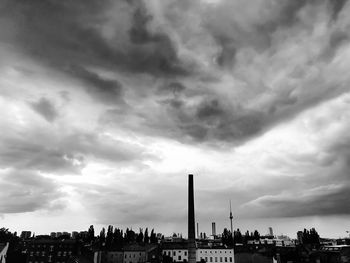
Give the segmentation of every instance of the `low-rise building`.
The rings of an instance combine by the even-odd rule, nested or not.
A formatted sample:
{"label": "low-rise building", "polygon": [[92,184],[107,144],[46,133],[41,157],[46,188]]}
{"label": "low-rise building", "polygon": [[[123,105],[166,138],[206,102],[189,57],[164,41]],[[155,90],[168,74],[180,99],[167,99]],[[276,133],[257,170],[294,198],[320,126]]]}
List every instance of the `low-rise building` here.
{"label": "low-rise building", "polygon": [[311,257],[313,260],[313,262],[322,263],[330,263],[328,262],[337,263],[343,263],[350,262],[350,245],[338,245],[334,246],[326,246],[322,247],[319,251],[315,252],[312,253]]}
{"label": "low-rise building", "polygon": [[72,255],[77,253],[77,242],[74,240],[63,240],[41,239],[37,239],[35,240],[28,240],[23,242],[23,248],[27,255],[27,263],[33,263],[37,262],[44,263],[66,263],[71,256]]}
{"label": "low-rise building", "polygon": [[147,263],[145,262],[155,263],[159,262],[158,245],[150,244],[141,245],[139,244],[132,244],[126,246],[122,249],[98,250],[94,252],[94,263]]}
{"label": "low-rise building", "polygon": [[234,252],[233,248],[219,247],[206,247],[208,248],[202,247],[204,248],[198,248],[197,251],[197,261],[203,262],[203,261],[211,263],[221,263],[234,262]]}
{"label": "low-rise building", "polygon": [[[234,252],[233,248],[229,248],[222,246],[214,246],[216,247],[208,246],[199,246],[196,250],[196,260],[197,262],[220,263],[225,263],[234,262]],[[187,242],[178,243],[164,242],[162,247],[162,251],[163,257],[168,256],[175,262],[181,262],[188,261],[188,251]]]}
{"label": "low-rise building", "polygon": [[123,249],[123,263],[136,263],[153,262],[157,262],[158,256],[158,246],[153,244],[144,244],[146,245],[132,244],[134,245],[125,246]]}
{"label": "low-rise building", "polygon": [[173,262],[180,262],[187,261],[188,259],[188,247],[187,242],[165,242],[163,243],[162,244],[162,253],[163,257],[167,257],[166,256],[171,258]]}

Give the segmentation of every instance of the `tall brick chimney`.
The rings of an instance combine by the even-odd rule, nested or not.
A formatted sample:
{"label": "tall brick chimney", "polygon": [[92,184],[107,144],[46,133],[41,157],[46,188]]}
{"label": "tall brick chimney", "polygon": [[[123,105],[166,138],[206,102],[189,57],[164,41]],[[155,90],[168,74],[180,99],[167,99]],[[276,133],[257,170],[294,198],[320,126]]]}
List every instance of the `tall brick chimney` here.
{"label": "tall brick chimney", "polygon": [[188,263],[196,263],[196,250],[195,231],[195,222],[194,201],[194,194],[193,175],[189,173],[188,182],[188,233]]}

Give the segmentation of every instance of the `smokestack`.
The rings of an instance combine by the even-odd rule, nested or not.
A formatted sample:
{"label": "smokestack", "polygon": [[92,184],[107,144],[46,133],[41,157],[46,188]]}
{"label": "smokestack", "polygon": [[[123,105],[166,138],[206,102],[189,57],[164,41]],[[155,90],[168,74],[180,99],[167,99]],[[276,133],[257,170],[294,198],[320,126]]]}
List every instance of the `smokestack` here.
{"label": "smokestack", "polygon": [[215,222],[212,222],[212,236],[216,236],[216,226]]}
{"label": "smokestack", "polygon": [[188,180],[188,231],[188,263],[196,263],[196,252],[195,233],[195,223],[194,202],[194,192],[193,179],[193,175],[189,173]]}

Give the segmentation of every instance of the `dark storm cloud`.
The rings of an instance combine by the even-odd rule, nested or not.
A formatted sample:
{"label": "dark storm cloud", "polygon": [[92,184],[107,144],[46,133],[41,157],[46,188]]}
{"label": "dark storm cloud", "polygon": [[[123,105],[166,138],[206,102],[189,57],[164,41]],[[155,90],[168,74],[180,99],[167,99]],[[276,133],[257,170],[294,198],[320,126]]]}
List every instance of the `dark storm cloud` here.
{"label": "dark storm cloud", "polygon": [[337,52],[339,48],[340,48],[344,45],[349,42],[349,34],[346,32],[339,30],[335,30],[335,31],[331,33],[329,39],[328,44],[324,49],[320,57],[322,58],[320,59],[325,59],[329,62],[330,60],[334,58],[334,56]]}
{"label": "dark storm cloud", "polygon": [[116,80],[111,80],[105,79],[101,77],[97,74],[93,72],[91,72],[80,66],[72,66],[65,71],[83,81],[86,91],[94,98],[104,103],[113,104],[117,104],[115,103],[121,102],[123,88],[122,90],[122,84]]}
{"label": "dark storm cloud", "polygon": [[0,194],[0,213],[15,213],[32,212],[41,209],[50,209],[51,211],[55,209],[60,209],[64,207],[62,202],[59,200],[62,194],[59,190],[59,186],[52,180],[44,177],[30,170],[20,170],[12,169],[2,173],[0,181],[3,188]]}
{"label": "dark storm cloud", "polygon": [[[256,192],[258,196],[249,195],[249,200],[245,199],[241,209],[242,214],[247,216],[280,217],[293,217],[315,215],[350,214],[350,206],[347,201],[350,197],[350,182],[349,178],[350,160],[350,139],[348,135],[345,135],[327,139],[326,146],[319,147],[317,155],[313,154],[309,156],[301,154],[292,154],[287,156],[288,163],[282,163],[281,166],[285,167],[295,162],[295,168],[291,167],[289,174],[298,173],[297,170],[303,166],[308,166],[312,168],[302,172],[302,176],[295,177],[287,176],[286,181],[282,178],[278,177],[272,181],[274,183],[279,182],[270,189],[271,185],[266,186],[262,189]],[[337,124],[344,127],[341,129],[347,130],[347,123]],[[274,169],[278,169],[278,166],[274,165]],[[316,118],[313,122],[317,123]],[[331,125],[325,123],[326,126]]]}
{"label": "dark storm cloud", "polygon": [[[177,57],[177,50],[169,37],[164,33],[150,33],[147,27],[148,21],[153,20],[141,2],[123,1],[116,2],[110,1],[76,1],[72,2],[52,1],[31,1],[16,0],[2,2],[3,15],[13,24],[14,36],[9,37],[13,44],[28,53],[34,58],[44,62],[56,69],[65,71],[68,65],[76,65],[83,68],[91,66],[96,66],[111,70],[117,69],[128,72],[173,75],[186,75],[188,70]],[[113,36],[103,36],[103,30],[109,23],[107,12],[116,5],[116,15],[125,16],[124,27],[115,22]],[[73,70],[73,76],[79,77]],[[87,77],[83,74],[83,79]]]}
{"label": "dark storm cloud", "polygon": [[188,143],[211,143],[230,142],[235,144],[258,135],[269,127],[269,120],[264,112],[252,110],[247,110],[240,106],[232,106],[223,105],[225,100],[207,96],[200,98],[196,97],[197,101],[192,103],[193,96],[188,97],[178,94],[170,93],[170,97],[160,99],[157,104],[158,108],[154,109],[152,117],[146,112],[134,112],[139,117],[134,123],[130,124],[123,116],[123,112],[116,110],[108,110],[100,120],[103,125],[116,123],[121,124],[131,129],[135,129],[133,125],[141,125],[144,127],[143,132],[155,135],[160,135]]}
{"label": "dark storm cloud", "polygon": [[147,154],[143,148],[138,146],[129,144],[121,141],[112,139],[108,137],[90,133],[76,133],[68,135],[57,135],[47,132],[31,131],[27,131],[25,136],[18,137],[9,135],[0,139],[0,166],[5,168],[30,169],[49,173],[60,174],[80,174],[82,168],[84,168],[88,160],[95,159],[105,162],[121,163],[125,164],[139,162],[145,158],[152,158],[151,154]]}
{"label": "dark storm cloud", "polygon": [[189,69],[185,69],[178,58],[176,49],[169,36],[163,33],[151,33],[148,29],[149,23],[152,19],[151,15],[147,13],[147,10],[140,0],[139,1],[133,15],[132,21],[132,25],[129,31],[129,36],[132,43],[135,44],[135,57],[133,53],[133,59],[138,60],[138,70],[143,71],[147,71],[147,69],[154,69],[164,74],[179,75],[185,75],[189,73]]}
{"label": "dark storm cloud", "polygon": [[[151,180],[154,183],[147,182],[147,186],[143,187],[142,190],[134,192],[127,186],[122,187],[120,184],[116,183],[117,187],[113,186],[105,186],[88,184],[83,186],[79,184],[76,189],[85,201],[84,205],[87,209],[97,211],[96,217],[99,223],[104,224],[109,224],[139,227],[142,225],[158,225],[167,222],[172,223],[178,221],[185,221],[187,211],[184,205],[186,202],[185,188],[174,185],[170,188],[166,184],[167,178],[162,175],[162,182]],[[137,183],[144,182],[143,178],[137,178]],[[170,201],[176,196],[176,202]],[[157,192],[157,197],[154,196],[153,192]],[[132,182],[133,175],[130,176]]]}
{"label": "dark storm cloud", "polygon": [[72,153],[72,152],[63,150],[60,146],[56,145],[53,138],[51,140],[44,135],[37,133],[40,138],[33,137],[30,135],[25,136],[22,138],[2,138],[0,142],[1,147],[0,154],[0,165],[5,168],[12,167],[20,169],[33,169],[45,172],[54,173],[79,173],[84,165],[84,155]]}
{"label": "dark storm cloud", "polygon": [[342,10],[344,6],[347,2],[349,0],[329,0],[329,2],[331,7],[332,13],[331,11],[332,19],[335,20],[337,19],[339,14]]}
{"label": "dark storm cloud", "polygon": [[39,114],[45,119],[49,122],[53,122],[58,116],[58,113],[55,107],[52,103],[51,101],[46,98],[41,98],[38,102],[32,103],[31,102],[31,107]]}
{"label": "dark storm cloud", "polygon": [[[349,191],[350,186],[346,184],[331,190],[326,189],[331,185],[320,187],[319,188],[316,193],[304,196],[291,196],[287,197],[281,196],[264,196],[254,201],[253,205],[248,205],[245,209],[250,210],[250,214],[258,214],[265,217],[294,217],[314,215],[348,214],[350,214],[350,206],[347,201],[350,197]],[[316,189],[305,189],[305,194],[309,191],[313,191]]]}
{"label": "dark storm cloud", "polygon": [[175,97],[179,95],[184,91],[185,91],[186,88],[187,87],[180,82],[176,81],[175,82],[171,82],[165,85],[160,86],[159,88],[159,92],[162,93],[169,93],[173,95]]}
{"label": "dark storm cloud", "polygon": [[243,140],[252,136],[256,136],[263,128],[264,124],[262,123],[264,118],[263,113],[245,110],[239,106],[235,108],[227,107],[222,104],[224,100],[220,100],[213,98],[208,98],[203,100],[193,108],[190,106],[185,105],[181,107],[173,109],[173,113],[176,117],[177,121],[176,124],[179,129],[196,141],[211,141],[213,140],[238,142],[236,140]]}
{"label": "dark storm cloud", "polygon": [[[298,11],[309,2],[305,0],[301,0],[293,1],[285,0],[283,1],[273,1],[268,5],[263,5],[257,1],[253,1],[253,3],[244,3],[244,1],[223,1],[216,6],[214,13],[211,9],[207,17],[203,18],[209,31],[213,36],[221,50],[217,56],[216,61],[220,66],[231,67],[234,65],[236,53],[239,49],[244,48],[251,47],[261,52],[271,47],[271,37],[276,30],[282,27],[292,27],[298,20],[296,16]],[[239,13],[242,8],[249,16],[242,19]],[[239,10],[237,3],[240,3]],[[248,13],[247,10],[253,10]],[[248,17],[253,15],[256,17]]]}

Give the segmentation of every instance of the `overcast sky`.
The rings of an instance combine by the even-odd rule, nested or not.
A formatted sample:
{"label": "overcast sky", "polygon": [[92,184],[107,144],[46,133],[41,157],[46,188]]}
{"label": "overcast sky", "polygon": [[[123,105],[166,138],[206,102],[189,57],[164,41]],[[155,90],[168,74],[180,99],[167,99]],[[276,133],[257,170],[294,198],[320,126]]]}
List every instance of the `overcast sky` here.
{"label": "overcast sky", "polygon": [[264,234],[271,225],[277,234],[283,233],[294,237],[299,229],[315,227],[322,236],[340,237],[350,230],[350,173],[350,38],[350,3],[344,0],[180,0],[73,0],[2,0],[0,5],[0,224],[13,231],[30,230],[38,232],[85,230],[93,223],[96,229],[109,224],[123,228],[150,227],[167,235],[177,231],[187,235],[187,173],[195,174],[196,221],[202,231],[210,232],[211,222],[217,222],[217,233],[229,225],[229,200],[232,200],[235,228],[257,230]]}

